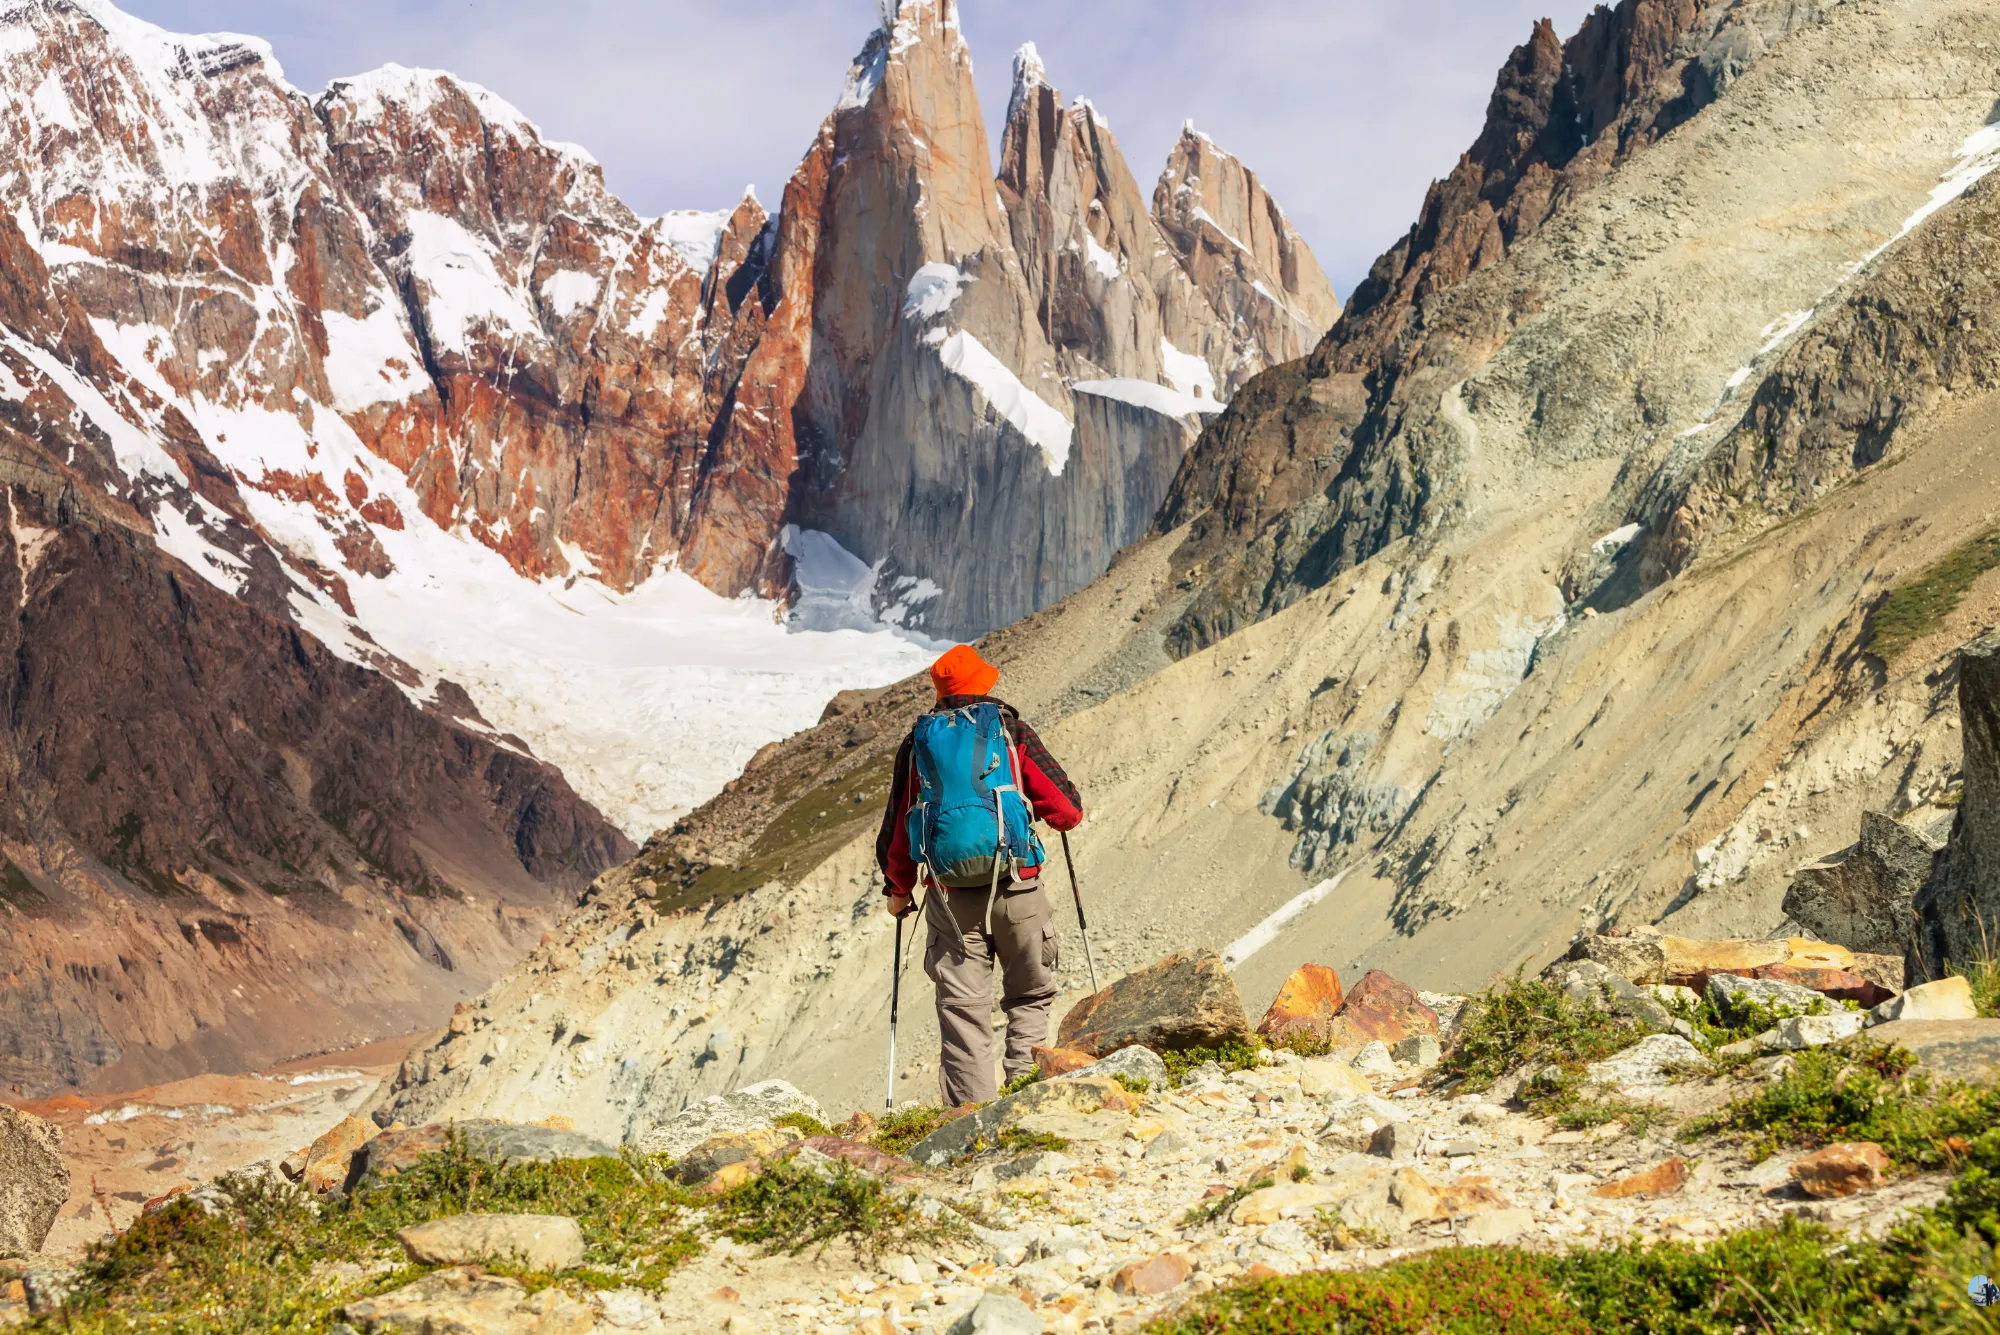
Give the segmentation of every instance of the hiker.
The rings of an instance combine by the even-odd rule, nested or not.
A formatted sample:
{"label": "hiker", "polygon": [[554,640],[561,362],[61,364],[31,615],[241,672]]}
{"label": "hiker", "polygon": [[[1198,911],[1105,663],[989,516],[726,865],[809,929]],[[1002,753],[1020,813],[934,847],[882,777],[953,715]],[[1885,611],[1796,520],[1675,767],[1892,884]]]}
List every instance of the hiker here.
{"label": "hiker", "polygon": [[997,1095],[991,1052],[991,975],[996,960],[1002,976],[1007,1029],[1004,1068],[1009,1081],[1033,1065],[1032,1048],[1047,1044],[1058,948],[1051,901],[1040,883],[1045,854],[1030,822],[1035,818],[1062,832],[1083,821],[1081,796],[1019,712],[991,694],[1000,672],[963,644],[948,651],[930,668],[938,699],[934,710],[920,717],[898,751],[877,849],[891,915],[910,913],[920,876],[932,887],[922,907],[927,926],[924,969],[935,985],[942,1042],[940,1084],[945,1107],[987,1102]]}

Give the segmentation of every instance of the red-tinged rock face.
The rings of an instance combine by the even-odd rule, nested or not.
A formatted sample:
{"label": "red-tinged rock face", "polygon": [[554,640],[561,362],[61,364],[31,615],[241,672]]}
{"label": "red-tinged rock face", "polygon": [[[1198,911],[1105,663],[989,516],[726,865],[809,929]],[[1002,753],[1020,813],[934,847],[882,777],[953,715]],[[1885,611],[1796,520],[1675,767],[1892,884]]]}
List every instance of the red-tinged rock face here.
{"label": "red-tinged rock face", "polygon": [[1792,1178],[1806,1194],[1821,1199],[1845,1197],[1881,1187],[1892,1166],[1892,1160],[1878,1143],[1835,1143],[1794,1162],[1790,1170]]}
{"label": "red-tinged rock face", "polygon": [[1258,1027],[1258,1033],[1279,1042],[1297,1036],[1324,1042],[1331,1034],[1331,1023],[1345,1000],[1337,972],[1326,966],[1306,964],[1288,977]]}
{"label": "red-tinged rock face", "polygon": [[1422,1003],[1412,988],[1380,970],[1370,970],[1351,991],[1328,1027],[1328,1040],[1336,1047],[1356,1046],[1379,1040],[1391,1044],[1407,1036],[1439,1034],[1439,1022],[1436,1013]]}

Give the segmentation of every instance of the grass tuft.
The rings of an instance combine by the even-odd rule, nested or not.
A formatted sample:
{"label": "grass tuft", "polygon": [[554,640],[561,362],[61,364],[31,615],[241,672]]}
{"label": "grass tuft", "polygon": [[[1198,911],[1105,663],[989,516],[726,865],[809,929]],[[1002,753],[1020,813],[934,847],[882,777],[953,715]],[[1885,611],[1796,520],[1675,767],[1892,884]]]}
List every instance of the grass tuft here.
{"label": "grass tuft", "polygon": [[898,1111],[882,1118],[869,1138],[876,1148],[892,1154],[903,1154],[934,1131],[962,1114],[959,1110],[949,1110],[933,1106],[921,1106]]}
{"label": "grass tuft", "polygon": [[1927,635],[1952,614],[1979,576],[2000,565],[2000,529],[1970,539],[1910,581],[1892,590],[1875,610],[1862,647],[1887,662],[1893,661],[1902,651]]}
{"label": "grass tuft", "polygon": [[1460,1078],[1463,1092],[1481,1092],[1507,1073],[1530,1066],[1545,1065],[1572,1074],[1633,1044],[1645,1035],[1641,1028],[1608,1012],[1578,1003],[1559,987],[1518,974],[1498,980],[1490,989],[1468,1001],[1460,1028],[1438,1069],[1440,1079]]}
{"label": "grass tuft", "polygon": [[873,1261],[886,1252],[930,1245],[958,1236],[964,1229],[944,1216],[929,1220],[917,1211],[915,1196],[890,1192],[879,1179],[839,1162],[827,1170],[786,1160],[770,1165],[757,1177],[721,1197],[711,1209],[711,1225],[731,1239],[761,1248],[765,1253],[795,1255],[844,1237],[853,1240]]}

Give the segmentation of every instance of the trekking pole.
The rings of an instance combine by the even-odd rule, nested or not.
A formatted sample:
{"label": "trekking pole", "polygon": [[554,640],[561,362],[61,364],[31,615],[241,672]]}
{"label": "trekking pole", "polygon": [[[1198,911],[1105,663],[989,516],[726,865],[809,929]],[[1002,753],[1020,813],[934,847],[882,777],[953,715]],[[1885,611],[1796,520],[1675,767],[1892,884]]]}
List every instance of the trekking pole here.
{"label": "trekking pole", "polygon": [[894,1096],[897,1026],[899,1005],[904,913],[896,916],[895,953],[892,962],[892,997],[889,1035],[886,1111],[892,1114],[895,1108]]}
{"label": "trekking pole", "polygon": [[1093,996],[1099,991],[1093,953],[1089,942],[1087,926],[1067,831],[1061,831],[1061,840],[1079,922],[1080,933],[1083,939]]}

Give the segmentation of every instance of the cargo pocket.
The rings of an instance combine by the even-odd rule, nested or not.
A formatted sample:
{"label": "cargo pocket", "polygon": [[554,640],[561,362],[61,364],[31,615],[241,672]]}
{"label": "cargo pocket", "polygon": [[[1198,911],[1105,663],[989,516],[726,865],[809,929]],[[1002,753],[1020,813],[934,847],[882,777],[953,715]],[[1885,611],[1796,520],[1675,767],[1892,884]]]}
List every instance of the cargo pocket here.
{"label": "cargo pocket", "polygon": [[1059,940],[1054,924],[1051,922],[1043,927],[1041,952],[1043,967],[1052,970],[1059,966],[1060,958]]}

